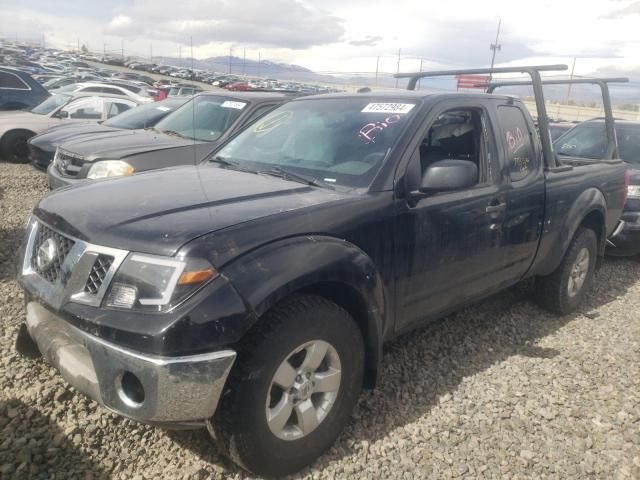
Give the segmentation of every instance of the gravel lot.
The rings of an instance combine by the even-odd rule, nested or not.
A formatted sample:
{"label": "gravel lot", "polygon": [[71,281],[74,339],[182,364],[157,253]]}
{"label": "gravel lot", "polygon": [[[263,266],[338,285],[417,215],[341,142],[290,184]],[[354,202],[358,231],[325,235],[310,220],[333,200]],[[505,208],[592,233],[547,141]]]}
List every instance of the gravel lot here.
{"label": "gravel lot", "polygon": [[[303,478],[607,478],[640,478],[640,261],[632,259],[608,259],[597,278],[597,285],[580,314],[559,318],[540,310],[530,299],[528,286],[520,286],[390,344],[386,349],[381,385],[376,391],[363,394],[352,421],[332,449],[299,476]],[[118,418],[71,389],[54,370],[41,361],[29,361],[14,354],[13,342],[23,316],[22,295],[15,281],[14,254],[20,242],[26,215],[46,190],[45,177],[28,166],[0,164],[0,478],[117,478],[121,479],[182,478],[245,478],[242,471],[218,457],[205,431],[167,432]]]}

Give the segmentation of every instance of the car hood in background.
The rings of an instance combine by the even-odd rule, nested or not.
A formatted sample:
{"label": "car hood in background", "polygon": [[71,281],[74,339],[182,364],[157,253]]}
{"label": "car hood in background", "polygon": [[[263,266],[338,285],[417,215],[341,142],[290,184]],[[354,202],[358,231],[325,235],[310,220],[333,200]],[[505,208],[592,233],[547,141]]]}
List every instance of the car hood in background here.
{"label": "car hood in background", "polygon": [[116,132],[105,136],[92,136],[73,139],[60,145],[61,149],[81,157],[86,161],[92,161],[98,159],[122,159],[130,156],[176,147],[191,145],[195,143],[204,143],[163,134],[153,130],[129,130]]}
{"label": "car hood in background", "polygon": [[110,127],[95,123],[81,123],[77,124],[65,124],[53,127],[31,139],[29,143],[43,150],[50,151],[54,151],[59,145],[72,139],[79,140],[81,136],[84,138],[88,135],[99,135],[114,132],[120,132],[122,129]]}

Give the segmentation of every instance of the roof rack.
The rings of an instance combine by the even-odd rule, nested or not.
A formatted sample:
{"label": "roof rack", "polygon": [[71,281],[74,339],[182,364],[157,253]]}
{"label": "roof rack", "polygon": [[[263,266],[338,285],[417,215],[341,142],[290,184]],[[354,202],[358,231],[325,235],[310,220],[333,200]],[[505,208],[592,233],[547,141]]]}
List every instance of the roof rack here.
{"label": "roof rack", "polygon": [[416,83],[422,78],[474,74],[484,74],[519,73],[525,73],[531,76],[538,115],[538,121],[540,132],[540,137],[545,161],[548,168],[552,169],[559,166],[554,154],[549,129],[549,120],[546,111],[540,71],[563,71],[568,70],[568,66],[565,64],[552,65],[509,67],[485,68],[450,70],[407,73],[400,73],[393,76],[396,78],[409,78],[407,90],[415,90]]}
{"label": "roof rack", "polygon": [[[610,83],[626,83],[630,80],[625,77],[612,78],[584,78],[557,80],[547,80],[541,81],[542,85],[562,85],[585,84],[598,85],[601,90],[603,102],[603,107],[605,115],[604,119],[608,145],[605,154],[606,159],[616,158],[619,153],[615,128],[615,119],[613,115],[612,107],[608,85]],[[504,81],[502,82],[493,82],[488,85],[487,89],[487,93],[493,93],[496,88],[512,86],[530,86],[534,83],[526,81]]]}

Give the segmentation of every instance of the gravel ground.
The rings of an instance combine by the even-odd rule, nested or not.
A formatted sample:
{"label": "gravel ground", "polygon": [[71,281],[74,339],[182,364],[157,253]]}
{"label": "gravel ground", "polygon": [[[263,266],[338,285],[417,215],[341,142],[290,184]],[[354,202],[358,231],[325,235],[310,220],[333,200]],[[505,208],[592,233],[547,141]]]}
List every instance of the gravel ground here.
{"label": "gravel ground", "polygon": [[[640,260],[608,258],[597,278],[597,285],[580,313],[562,318],[543,312],[531,301],[528,286],[522,285],[394,342],[386,348],[381,384],[376,391],[363,394],[352,421],[332,449],[298,477],[304,478],[600,478],[607,479],[640,478]],[[23,320],[22,295],[14,279],[13,257],[21,239],[26,215],[45,190],[45,176],[24,165],[0,164],[0,478],[116,478],[120,479],[183,478],[244,478],[244,473],[219,457],[204,431],[168,432],[118,418],[71,389],[54,370],[41,361],[29,361],[14,354],[13,342],[19,325]]]}

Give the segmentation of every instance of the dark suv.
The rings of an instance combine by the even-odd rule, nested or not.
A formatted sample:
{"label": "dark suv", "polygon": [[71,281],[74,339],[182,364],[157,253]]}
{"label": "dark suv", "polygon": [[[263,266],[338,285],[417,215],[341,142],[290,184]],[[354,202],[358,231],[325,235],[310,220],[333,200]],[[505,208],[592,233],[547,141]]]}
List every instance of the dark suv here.
{"label": "dark suv", "polygon": [[27,73],[15,69],[0,67],[0,110],[19,110],[32,108],[39,104],[51,94],[43,87]]}

